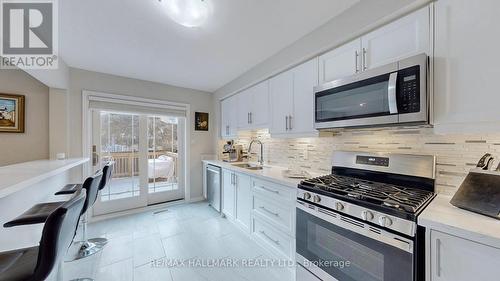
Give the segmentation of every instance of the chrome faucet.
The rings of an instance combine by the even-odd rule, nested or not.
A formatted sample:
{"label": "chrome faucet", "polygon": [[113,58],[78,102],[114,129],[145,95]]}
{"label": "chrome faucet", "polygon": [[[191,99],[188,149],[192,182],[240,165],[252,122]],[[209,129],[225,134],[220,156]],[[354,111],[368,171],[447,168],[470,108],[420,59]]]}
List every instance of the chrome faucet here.
{"label": "chrome faucet", "polygon": [[252,146],[254,142],[258,143],[260,146],[260,159],[258,159],[258,161],[262,167],[264,165],[263,156],[263,143],[259,140],[255,139],[251,141],[249,145],[248,152],[249,153],[251,152]]}

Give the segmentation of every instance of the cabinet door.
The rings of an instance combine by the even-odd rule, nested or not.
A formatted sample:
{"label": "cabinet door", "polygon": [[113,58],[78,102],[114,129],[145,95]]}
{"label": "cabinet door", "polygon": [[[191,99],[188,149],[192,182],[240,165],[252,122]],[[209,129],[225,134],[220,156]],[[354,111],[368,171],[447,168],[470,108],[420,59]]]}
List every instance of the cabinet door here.
{"label": "cabinet door", "polygon": [[250,232],[251,214],[252,206],[252,202],[251,181],[250,177],[246,175],[235,173],[236,183],[236,220],[242,227]]}
{"label": "cabinet door", "polygon": [[427,6],[400,19],[378,29],[362,37],[363,59],[363,69],[369,69],[386,64],[408,57],[422,53],[430,54],[430,8]]}
{"label": "cabinet door", "polygon": [[271,121],[270,134],[284,134],[288,132],[288,126],[287,121],[293,110],[293,71],[287,71],[270,79],[269,83],[269,87],[271,111]]}
{"label": "cabinet door", "polygon": [[234,137],[238,134],[236,129],[237,123],[236,119],[237,117],[236,113],[237,113],[236,109],[237,105],[235,96],[232,96],[221,101],[221,137],[225,138],[229,138]]}
{"label": "cabinet door", "polygon": [[293,97],[294,105],[293,113],[291,116],[290,127],[290,131],[294,133],[308,133],[315,132],[314,125],[314,92],[313,88],[318,84],[318,60],[315,58],[293,69],[294,78],[293,85]]}
{"label": "cabinet door", "polygon": [[252,93],[252,104],[250,120],[251,127],[255,129],[258,128],[268,128],[269,122],[269,84],[268,80],[260,83],[253,87],[251,91]]}
{"label": "cabinet door", "polygon": [[230,108],[230,102],[229,98],[222,100],[220,104],[221,108],[221,126],[220,128],[221,132],[221,137],[226,138],[230,136]]}
{"label": "cabinet door", "polygon": [[468,281],[472,280],[491,281],[495,281],[499,280],[500,272],[500,249],[492,247],[433,230],[431,230],[431,247],[430,251],[431,255],[430,259],[431,281]]}
{"label": "cabinet door", "polygon": [[500,104],[500,96],[498,92],[498,67],[500,63],[500,56],[496,55],[500,44],[500,37],[489,32],[495,25],[497,30],[500,23],[498,12],[500,8],[500,1],[481,1],[480,5],[477,1],[457,0],[441,0],[435,2],[435,53],[434,68],[435,72],[434,87],[434,121],[436,131],[440,133],[469,133],[498,131],[500,120],[500,114],[496,105]]}
{"label": "cabinet door", "polygon": [[319,56],[319,83],[321,84],[354,74],[361,70],[361,39],[357,39],[353,41],[337,48],[329,52]]}
{"label": "cabinet door", "polygon": [[239,93],[235,96],[236,98],[237,104],[236,109],[237,113],[237,128],[240,129],[249,129],[251,125],[250,124],[250,119],[251,105],[253,101],[252,96],[253,89],[249,88]]}
{"label": "cabinet door", "polygon": [[222,198],[222,211],[226,216],[230,218],[234,218],[235,214],[235,198],[236,192],[235,194],[234,176],[232,172],[228,170],[222,169],[222,193],[223,191]]}

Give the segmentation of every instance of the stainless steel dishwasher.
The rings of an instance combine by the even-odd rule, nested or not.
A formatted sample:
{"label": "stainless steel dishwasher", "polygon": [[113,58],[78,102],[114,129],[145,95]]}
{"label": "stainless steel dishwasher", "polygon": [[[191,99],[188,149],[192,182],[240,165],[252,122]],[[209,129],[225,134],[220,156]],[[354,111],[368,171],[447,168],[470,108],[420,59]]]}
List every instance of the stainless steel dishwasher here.
{"label": "stainless steel dishwasher", "polygon": [[206,169],[207,191],[207,198],[209,203],[213,208],[219,212],[221,211],[221,168],[213,165],[208,164]]}

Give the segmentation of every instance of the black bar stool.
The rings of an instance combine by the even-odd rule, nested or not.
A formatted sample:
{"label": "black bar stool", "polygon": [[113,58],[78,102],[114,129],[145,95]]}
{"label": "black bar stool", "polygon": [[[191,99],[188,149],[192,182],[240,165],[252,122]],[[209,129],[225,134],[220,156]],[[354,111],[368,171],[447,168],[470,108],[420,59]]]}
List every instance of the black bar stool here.
{"label": "black bar stool", "polygon": [[86,200],[86,194],[85,190],[79,190],[72,198],[55,209],[46,219],[39,246],[21,249],[0,253],[0,281],[17,281],[21,280],[28,281],[38,281],[45,280],[58,266],[62,261],[75,236],[78,224]]}
{"label": "black bar stool", "polygon": [[[105,188],[108,184],[112,176],[113,168],[112,163],[106,163],[102,169],[103,176],[99,185],[98,191],[100,191]],[[83,241],[86,241],[103,246],[109,241],[105,238],[93,238],[87,239],[86,235],[87,235],[86,231],[87,225],[87,218],[84,218],[83,227],[84,228],[83,233]],[[61,195],[72,194],[78,190],[83,185],[79,184],[69,184],[65,186],[60,190],[54,194],[56,195]]]}
{"label": "black bar stool", "polygon": [[[99,191],[106,187],[112,175],[113,165],[112,167],[111,163],[106,163],[102,169],[103,177],[102,181],[99,186]],[[66,195],[75,193],[82,185],[83,184],[79,184],[71,183],[73,184],[68,184],[63,187],[62,189],[55,193],[55,195]]]}
{"label": "black bar stool", "polygon": [[[90,242],[86,240],[86,218],[88,209],[95,203],[98,194],[99,188],[103,175],[100,173],[87,178],[80,189],[84,189],[87,195],[84,204],[82,212],[79,216],[82,218],[83,238],[82,244],[78,253],[74,259],[80,259],[94,254],[101,250],[103,246]],[[4,227],[9,227],[41,223],[45,222],[49,215],[65,202],[53,202],[51,203],[43,203],[35,205],[20,216],[13,220],[4,224]]]}

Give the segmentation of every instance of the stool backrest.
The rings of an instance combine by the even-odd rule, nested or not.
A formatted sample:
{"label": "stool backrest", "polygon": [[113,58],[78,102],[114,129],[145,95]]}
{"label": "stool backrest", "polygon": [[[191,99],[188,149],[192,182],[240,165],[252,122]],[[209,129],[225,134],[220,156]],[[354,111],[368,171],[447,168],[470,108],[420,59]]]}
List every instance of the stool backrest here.
{"label": "stool backrest", "polygon": [[87,178],[84,182],[81,189],[85,189],[87,195],[82,212],[82,214],[86,213],[89,207],[90,208],[94,204],[97,198],[98,193],[99,189],[99,185],[101,181],[103,174],[101,173],[97,173]]}
{"label": "stool backrest", "polygon": [[55,210],[49,215],[44,225],[40,242],[37,263],[35,270],[30,280],[45,280],[64,258],[75,236],[83,206],[85,202],[86,196],[85,190],[80,190],[75,193],[73,197]]}
{"label": "stool backrest", "polygon": [[103,167],[102,172],[103,176],[99,185],[99,190],[101,190],[106,187],[106,186],[109,182],[112,175],[113,167],[111,164],[112,163],[108,163]]}

